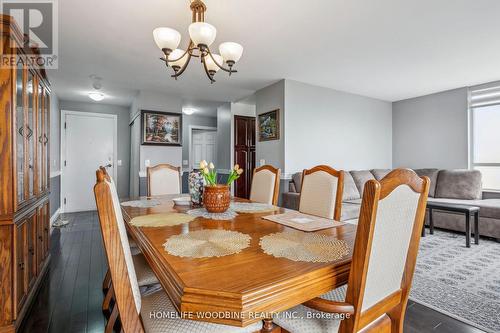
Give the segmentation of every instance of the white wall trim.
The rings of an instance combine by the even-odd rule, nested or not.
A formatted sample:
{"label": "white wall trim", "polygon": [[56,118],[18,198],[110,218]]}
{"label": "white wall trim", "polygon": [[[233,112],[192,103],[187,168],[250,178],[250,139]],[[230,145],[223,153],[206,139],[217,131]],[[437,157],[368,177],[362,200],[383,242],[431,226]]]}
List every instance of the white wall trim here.
{"label": "white wall trim", "polygon": [[50,174],[50,178],[54,178],[60,176],[62,174],[61,170],[57,170],[59,171],[51,171]]}
{"label": "white wall trim", "polygon": [[64,186],[64,162],[66,158],[66,139],[65,120],[67,115],[85,116],[90,117],[105,118],[109,118],[114,120],[114,140],[113,147],[114,151],[113,162],[114,167],[113,170],[113,177],[116,184],[118,180],[117,177],[118,143],[118,116],[115,114],[97,113],[82,111],[61,110],[60,133],[60,174],[61,178],[60,185],[60,212],[63,213],[65,212],[64,207],[64,199],[65,195]]}

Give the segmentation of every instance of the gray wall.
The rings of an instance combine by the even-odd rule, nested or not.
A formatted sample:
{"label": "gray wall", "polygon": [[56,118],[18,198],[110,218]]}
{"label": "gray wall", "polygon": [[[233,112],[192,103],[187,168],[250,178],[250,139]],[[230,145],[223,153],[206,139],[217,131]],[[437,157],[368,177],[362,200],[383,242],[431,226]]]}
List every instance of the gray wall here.
{"label": "gray wall", "polygon": [[139,171],[145,171],[146,169],[144,164],[145,160],[150,160],[151,165],[162,163],[168,163],[177,166],[182,166],[182,147],[161,146],[141,146],[140,129],[141,123],[140,114],[141,110],[145,110],[160,111],[178,113],[182,113],[182,100],[180,97],[168,95],[163,92],[145,91],[140,91],[133,101],[129,111],[129,121],[131,125],[130,131],[132,140],[128,149],[131,157],[131,167],[129,180],[130,188],[130,196],[138,196],[140,191]]}
{"label": "gray wall", "polygon": [[59,100],[56,94],[52,92],[50,102],[50,144],[49,148],[50,158],[50,171],[51,175],[50,182],[50,215],[52,216],[60,207],[60,174],[59,176],[60,168],[60,115]]}
{"label": "gray wall", "polygon": [[[182,167],[184,168],[188,168],[189,164],[185,165],[183,161],[189,161],[190,156],[189,155],[189,148],[191,144],[189,140],[189,127],[192,126],[217,127],[217,117],[211,117],[195,115],[187,115],[183,114],[182,135],[182,143],[183,141],[182,150],[182,158],[183,162]],[[218,160],[213,161],[217,166]]]}
{"label": "gray wall", "polygon": [[467,88],[462,88],[396,102],[393,103],[393,167],[422,168],[429,167],[446,169],[447,168],[468,168],[468,133]]}
{"label": "gray wall", "polygon": [[260,142],[257,136],[256,145],[256,160],[257,165],[261,159],[264,159],[266,163],[282,169],[282,173],[285,169],[285,119],[286,115],[285,108],[285,80],[281,80],[276,83],[257,91],[255,94],[256,100],[256,110],[257,120],[259,115],[276,109],[280,109],[280,140],[264,141]]}
{"label": "gray wall", "polygon": [[288,174],[301,171],[306,168],[321,164],[331,165],[336,168],[347,170],[357,169],[392,168],[392,106],[390,102],[375,99],[294,81],[285,80],[285,118],[284,123],[286,128],[285,137],[285,172]]}
{"label": "gray wall", "polygon": [[117,166],[117,189],[119,197],[127,197],[129,194],[129,179],[130,157],[130,140],[129,117],[129,108],[115,105],[111,105],[91,102],[80,102],[60,100],[60,110],[78,111],[98,113],[111,114],[117,115],[118,143],[118,154],[117,159],[122,161],[122,166]]}
{"label": "gray wall", "polygon": [[231,105],[230,103],[226,103],[217,108],[217,127],[218,131],[217,136],[217,157],[218,169],[231,169],[231,152],[232,148],[231,137],[232,133],[231,124],[232,122]]}

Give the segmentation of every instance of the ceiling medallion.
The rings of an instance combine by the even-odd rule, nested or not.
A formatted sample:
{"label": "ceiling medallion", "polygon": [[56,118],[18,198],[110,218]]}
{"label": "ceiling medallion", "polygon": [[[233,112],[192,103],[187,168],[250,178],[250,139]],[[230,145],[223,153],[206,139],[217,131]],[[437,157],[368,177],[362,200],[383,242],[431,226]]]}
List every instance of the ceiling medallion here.
{"label": "ceiling medallion", "polygon": [[157,45],[164,53],[164,57],[160,58],[165,63],[167,67],[171,67],[174,73],[171,76],[177,79],[186,69],[192,57],[200,58],[203,67],[211,83],[215,82],[214,76],[219,69],[228,72],[229,76],[237,71],[233,69],[234,64],[242,57],[243,48],[240,44],[232,42],[225,42],[219,45],[219,49],[220,55],[212,53],[209,47],[214,41],[216,37],[216,27],[204,22],[204,16],[207,9],[206,5],[200,0],[193,0],[190,6],[192,13],[192,22],[189,27],[189,31],[190,41],[186,51],[176,48],[180,45],[181,36],[179,32],[173,29],[166,27],[159,27],[153,30],[154,39]]}

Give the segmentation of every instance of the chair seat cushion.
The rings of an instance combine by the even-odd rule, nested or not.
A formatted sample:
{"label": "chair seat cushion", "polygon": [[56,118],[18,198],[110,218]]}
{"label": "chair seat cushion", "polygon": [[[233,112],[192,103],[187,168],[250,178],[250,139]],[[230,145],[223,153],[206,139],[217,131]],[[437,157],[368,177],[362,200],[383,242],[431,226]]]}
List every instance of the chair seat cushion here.
{"label": "chair seat cushion", "polygon": [[[259,332],[263,326],[261,321],[242,328],[226,325],[183,319],[178,316],[166,316],[163,314],[177,314],[176,310],[166,293],[162,290],[142,298],[141,316],[146,333],[176,333],[180,332],[201,333],[244,333]],[[160,316],[155,318],[154,313]]]}
{"label": "chair seat cushion", "polygon": [[[340,320],[334,319],[334,314],[331,314],[322,312],[308,308],[302,305],[299,305],[277,315],[273,318],[273,322],[291,333],[334,333],[339,331]],[[347,285],[345,285],[320,296],[321,298],[333,301],[344,301],[347,289]],[[321,318],[322,313],[325,317]]]}
{"label": "chair seat cushion", "polygon": [[138,254],[132,256],[138,282],[140,287],[156,284],[160,284],[155,274],[150,267],[146,260],[142,254]]}

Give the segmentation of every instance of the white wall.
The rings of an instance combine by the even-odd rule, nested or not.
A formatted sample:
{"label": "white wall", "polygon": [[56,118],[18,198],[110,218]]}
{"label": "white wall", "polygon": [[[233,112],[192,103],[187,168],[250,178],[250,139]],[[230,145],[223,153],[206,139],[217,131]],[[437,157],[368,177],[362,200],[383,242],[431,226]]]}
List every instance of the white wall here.
{"label": "white wall", "polygon": [[285,173],[291,173],[298,172],[315,165],[326,164],[338,169],[350,170],[357,169],[392,168],[392,105],[388,102],[293,81],[285,80]]}
{"label": "white wall", "polygon": [[467,88],[460,88],[443,92],[396,102],[393,103],[393,167],[422,168],[468,168],[468,121]]}
{"label": "white wall", "polygon": [[[279,140],[265,141],[260,142],[258,139],[258,133],[257,131],[256,146],[256,161],[258,166],[259,161],[263,159],[266,163],[282,169],[282,173],[285,169],[285,125],[284,127],[286,115],[284,111],[285,107],[285,80],[281,80],[273,84],[260,90],[255,93],[256,101],[256,112],[257,118],[260,114],[279,109],[280,109],[280,136]],[[256,122],[258,124],[258,118]]]}

